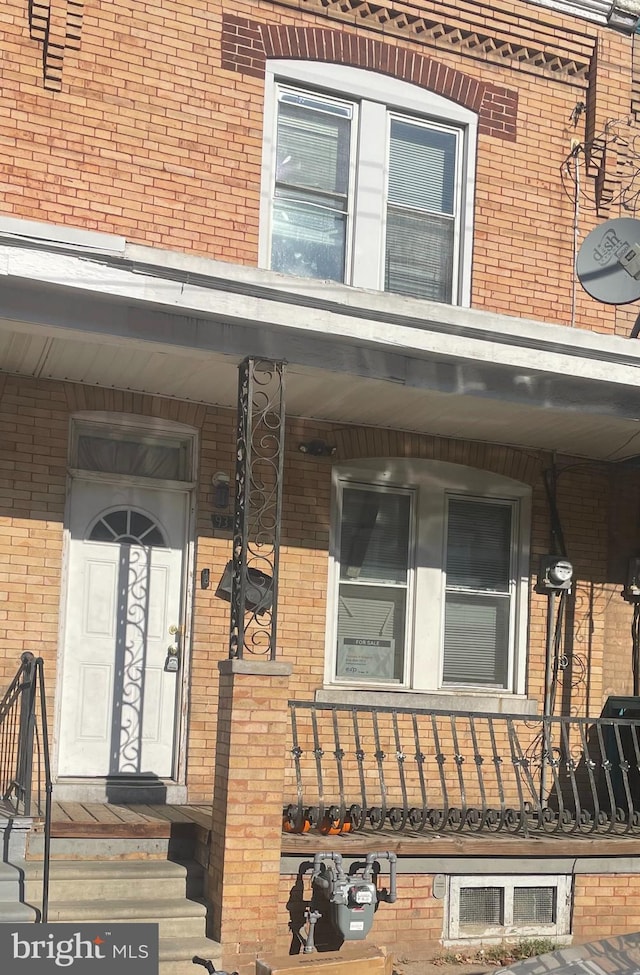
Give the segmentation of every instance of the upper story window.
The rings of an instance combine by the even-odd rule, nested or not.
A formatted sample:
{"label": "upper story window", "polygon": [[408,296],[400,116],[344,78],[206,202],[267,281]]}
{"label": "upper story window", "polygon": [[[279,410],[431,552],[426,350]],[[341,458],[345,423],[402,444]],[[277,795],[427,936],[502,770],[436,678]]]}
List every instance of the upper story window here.
{"label": "upper story window", "polygon": [[471,112],[410,84],[359,69],[323,64],[285,61],[272,63],[268,69],[261,224],[261,264],[281,272],[457,304],[468,304],[476,117]]}
{"label": "upper story window", "polygon": [[330,642],[328,682],[361,687],[383,686],[419,690],[462,688],[522,693],[525,661],[529,506],[530,488],[507,478],[443,462],[389,460],[364,462],[336,470],[334,532],[332,548],[333,581],[329,623]]}

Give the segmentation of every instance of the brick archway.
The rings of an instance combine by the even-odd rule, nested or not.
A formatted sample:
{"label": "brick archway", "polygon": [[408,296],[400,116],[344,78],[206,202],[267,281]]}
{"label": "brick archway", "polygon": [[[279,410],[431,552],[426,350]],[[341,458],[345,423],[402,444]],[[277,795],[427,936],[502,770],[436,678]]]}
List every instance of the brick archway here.
{"label": "brick archway", "polygon": [[480,133],[509,141],[515,141],[518,100],[516,91],[477,80],[430,57],[409,49],[338,29],[266,24],[225,14],[222,29],[222,68],[263,78],[267,59],[296,59],[334,63],[376,71],[413,84],[449,99],[478,114]]}

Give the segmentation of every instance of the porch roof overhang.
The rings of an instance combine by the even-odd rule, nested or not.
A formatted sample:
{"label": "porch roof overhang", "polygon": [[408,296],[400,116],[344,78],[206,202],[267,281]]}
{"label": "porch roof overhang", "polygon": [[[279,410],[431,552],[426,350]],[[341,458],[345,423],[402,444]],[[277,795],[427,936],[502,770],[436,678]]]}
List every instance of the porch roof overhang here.
{"label": "porch roof overhang", "polygon": [[533,5],[545,7],[559,13],[574,17],[578,17],[602,25],[608,25],[614,29],[630,34],[636,32],[640,10],[639,0],[529,0]]}
{"label": "porch roof overhang", "polygon": [[131,390],[230,407],[236,406],[237,363],[248,354],[287,361],[287,410],[289,414],[346,424],[360,424],[552,450],[584,457],[620,461],[640,455],[640,345],[633,341],[562,326],[386,294],[363,291],[327,282],[296,279],[262,270],[127,243],[121,239],[89,234],[78,243],[67,234],[54,241],[32,233],[3,232],[0,224],[0,369],[6,372]]}

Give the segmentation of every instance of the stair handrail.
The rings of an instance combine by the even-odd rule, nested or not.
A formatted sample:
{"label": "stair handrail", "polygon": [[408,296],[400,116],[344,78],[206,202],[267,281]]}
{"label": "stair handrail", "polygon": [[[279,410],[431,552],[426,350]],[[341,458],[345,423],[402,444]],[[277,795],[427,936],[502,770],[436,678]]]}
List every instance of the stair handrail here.
{"label": "stair handrail", "polygon": [[[43,781],[45,792],[44,814],[43,821],[43,878],[40,922],[47,923],[48,916],[51,831],[52,805],[52,783],[50,757],[44,672],[44,664],[42,658],[38,657],[35,663],[35,677],[39,692],[41,741],[39,751],[42,757],[42,776],[38,775],[38,784]],[[36,724],[36,736],[38,730]]]}
{"label": "stair handrail", "polygon": [[[28,817],[36,815],[42,819],[44,836],[42,905],[38,921],[46,922],[48,914],[48,890],[49,886],[52,786],[43,659],[26,650],[21,656],[21,664],[0,701],[0,796],[9,814]],[[37,788],[36,802],[33,793],[34,777]]]}

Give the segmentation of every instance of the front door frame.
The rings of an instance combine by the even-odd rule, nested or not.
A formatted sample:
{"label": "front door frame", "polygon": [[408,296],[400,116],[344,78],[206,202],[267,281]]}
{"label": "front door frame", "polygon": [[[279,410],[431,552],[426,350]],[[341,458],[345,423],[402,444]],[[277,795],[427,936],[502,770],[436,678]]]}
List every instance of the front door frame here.
{"label": "front door frame", "polygon": [[[106,802],[106,778],[75,778],[58,775],[62,697],[62,677],[64,662],[71,537],[69,530],[73,482],[77,479],[115,485],[124,483],[141,487],[180,491],[188,493],[187,514],[181,588],[182,624],[181,645],[181,679],[179,685],[174,738],[175,758],[175,773],[173,778],[164,781],[165,801],[169,803],[185,803],[187,799],[186,775],[189,704],[188,692],[191,669],[191,662],[196,534],[196,495],[199,449],[199,431],[191,426],[153,417],[97,411],[75,412],[70,418],[69,429],[70,457],[76,427],[80,424],[105,425],[112,429],[144,431],[150,436],[178,437],[190,443],[191,459],[191,480],[178,482],[134,476],[86,471],[68,466],[66,483],[60,597],[52,759],[54,800]],[[132,801],[144,803],[156,799],[157,791],[145,798],[144,786],[132,786]]]}

